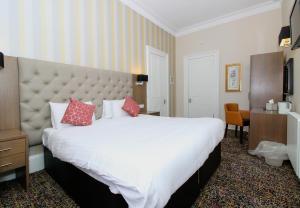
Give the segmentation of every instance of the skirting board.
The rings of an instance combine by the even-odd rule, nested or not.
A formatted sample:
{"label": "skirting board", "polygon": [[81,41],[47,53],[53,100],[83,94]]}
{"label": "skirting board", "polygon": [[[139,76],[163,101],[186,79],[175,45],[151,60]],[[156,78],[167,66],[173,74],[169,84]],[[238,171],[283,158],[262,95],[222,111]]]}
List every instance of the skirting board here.
{"label": "skirting board", "polygon": [[[29,173],[32,173],[40,171],[44,169],[45,168],[44,161],[44,153],[43,146],[41,145],[37,145],[29,148]],[[6,181],[13,180],[16,178],[16,175],[14,171],[10,172],[5,173],[7,174],[2,174],[0,177],[0,182]]]}

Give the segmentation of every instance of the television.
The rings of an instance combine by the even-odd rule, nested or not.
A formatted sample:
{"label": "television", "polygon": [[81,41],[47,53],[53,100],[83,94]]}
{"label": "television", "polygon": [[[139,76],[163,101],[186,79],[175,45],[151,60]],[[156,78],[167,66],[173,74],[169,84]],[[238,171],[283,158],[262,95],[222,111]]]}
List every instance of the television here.
{"label": "television", "polygon": [[294,61],[291,57],[291,59],[289,59],[285,66],[284,71],[284,85],[283,83],[284,88],[283,91],[285,96],[292,95],[293,95],[294,91],[294,87],[293,72]]}
{"label": "television", "polygon": [[292,50],[296,49],[300,47],[300,0],[296,0],[292,10],[292,12],[290,16],[290,20],[291,38],[291,42]]}

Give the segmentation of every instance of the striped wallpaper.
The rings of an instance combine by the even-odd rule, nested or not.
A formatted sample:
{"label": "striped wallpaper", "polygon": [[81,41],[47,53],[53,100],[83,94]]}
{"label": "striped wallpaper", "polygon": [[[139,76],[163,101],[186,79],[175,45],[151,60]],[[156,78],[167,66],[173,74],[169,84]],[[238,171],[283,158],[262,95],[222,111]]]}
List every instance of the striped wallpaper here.
{"label": "striped wallpaper", "polygon": [[[19,56],[65,63],[133,73],[145,73],[145,46],[148,45],[169,53],[170,76],[174,78],[175,74],[175,37],[173,36],[123,4],[118,0],[5,0],[1,0],[0,25],[0,51],[3,51],[6,55]],[[171,101],[175,102],[173,85],[171,85]],[[171,105],[171,112],[174,112],[174,105]]]}

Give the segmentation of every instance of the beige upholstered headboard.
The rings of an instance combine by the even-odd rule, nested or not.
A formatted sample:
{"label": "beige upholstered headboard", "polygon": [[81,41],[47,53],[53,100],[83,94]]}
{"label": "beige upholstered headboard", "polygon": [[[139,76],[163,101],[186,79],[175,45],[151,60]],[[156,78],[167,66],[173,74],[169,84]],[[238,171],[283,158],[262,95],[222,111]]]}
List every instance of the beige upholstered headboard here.
{"label": "beige upholstered headboard", "polygon": [[97,118],[101,117],[102,111],[102,103],[103,99],[121,99],[128,95],[132,95],[132,75],[127,73],[96,69],[85,67],[48,62],[22,58],[18,58],[20,97],[20,109],[21,129],[28,135],[30,145],[34,145],[41,144],[42,130],[51,126],[49,101],[56,102],[68,102],[70,97],[74,97],[86,102],[90,100],[97,106],[96,116]]}

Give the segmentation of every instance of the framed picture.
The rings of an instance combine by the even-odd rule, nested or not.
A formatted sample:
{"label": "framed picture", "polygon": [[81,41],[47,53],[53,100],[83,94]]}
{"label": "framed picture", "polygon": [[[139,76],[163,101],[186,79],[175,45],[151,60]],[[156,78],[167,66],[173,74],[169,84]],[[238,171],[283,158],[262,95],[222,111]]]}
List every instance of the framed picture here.
{"label": "framed picture", "polygon": [[226,65],[226,92],[240,92],[241,90],[241,64],[230,64]]}

